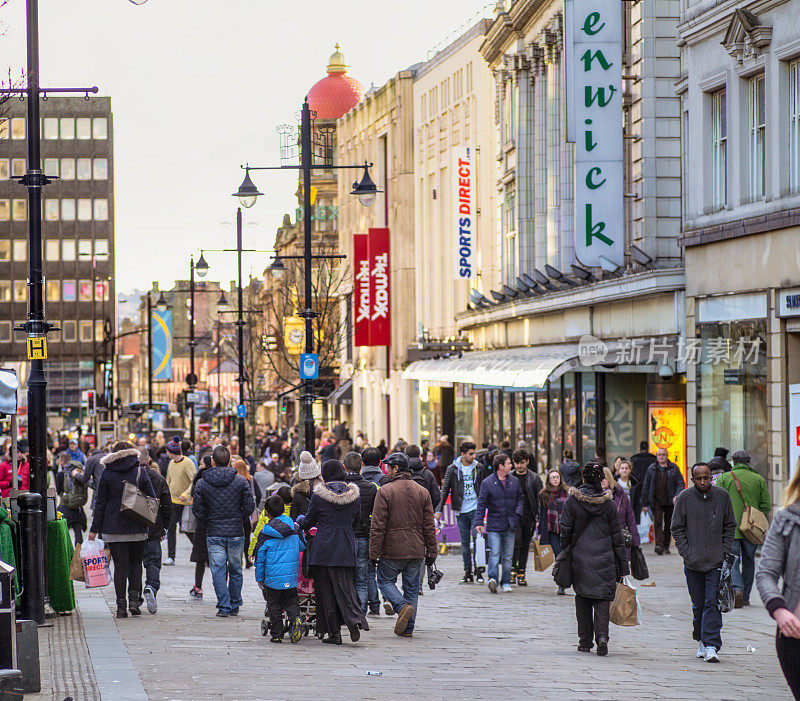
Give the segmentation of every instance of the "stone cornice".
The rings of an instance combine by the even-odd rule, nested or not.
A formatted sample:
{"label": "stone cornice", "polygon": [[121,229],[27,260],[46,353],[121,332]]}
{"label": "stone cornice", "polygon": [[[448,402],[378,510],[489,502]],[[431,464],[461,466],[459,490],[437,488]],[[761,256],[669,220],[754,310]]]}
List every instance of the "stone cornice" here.
{"label": "stone cornice", "polygon": [[[678,24],[678,44],[682,46],[695,44],[725,33],[730,23],[733,12],[741,4],[741,0],[725,0],[721,2],[717,0],[706,0],[685,13],[683,22]],[[746,9],[756,15],[762,14],[789,1],[790,0],[760,0],[746,5]]]}
{"label": "stone cornice", "polygon": [[[547,0],[516,0],[507,12],[502,12],[498,14],[479,49],[481,54],[489,65],[493,68],[505,50],[509,40],[518,34],[524,34],[526,27],[542,8],[550,4]],[[551,3],[560,5],[562,3]]]}

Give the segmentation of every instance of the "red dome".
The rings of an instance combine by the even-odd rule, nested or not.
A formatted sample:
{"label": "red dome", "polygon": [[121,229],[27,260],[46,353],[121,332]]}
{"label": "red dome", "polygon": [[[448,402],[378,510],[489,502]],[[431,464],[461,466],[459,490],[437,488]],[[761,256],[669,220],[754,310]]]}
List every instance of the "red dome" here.
{"label": "red dome", "polygon": [[316,119],[334,120],[339,118],[360,102],[364,96],[363,86],[356,80],[346,74],[346,64],[337,44],[335,53],[331,57],[327,70],[328,75],[316,83],[310,90],[307,96],[310,109],[316,112]]}

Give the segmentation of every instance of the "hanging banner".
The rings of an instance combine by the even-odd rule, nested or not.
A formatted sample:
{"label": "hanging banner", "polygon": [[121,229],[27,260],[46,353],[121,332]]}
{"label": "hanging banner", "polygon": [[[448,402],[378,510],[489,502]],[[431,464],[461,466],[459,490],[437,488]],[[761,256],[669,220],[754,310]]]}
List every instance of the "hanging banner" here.
{"label": "hanging banner", "polygon": [[299,355],[303,353],[305,348],[305,320],[297,316],[284,317],[283,321],[284,331],[284,343],[287,353],[291,355]]}
{"label": "hanging banner", "polygon": [[371,312],[369,242],[368,234],[356,234],[353,238],[354,272],[354,289],[353,293],[354,311],[354,346],[370,346]]}
{"label": "hanging banner", "polygon": [[173,380],[172,361],[172,310],[152,310],[152,356],[151,360],[153,371],[152,375],[154,381],[169,381]]}
{"label": "hanging banner", "polygon": [[602,257],[618,265],[624,264],[623,149],[622,126],[622,5],[619,0],[565,0],[565,36],[567,91],[567,139],[575,143],[574,176],[576,257],[582,265],[600,266]]}
{"label": "hanging banner", "polygon": [[391,346],[390,299],[390,241],[388,228],[373,228],[368,231],[369,241],[370,281],[370,296],[372,305],[370,339],[370,346]]}
{"label": "hanging banner", "polygon": [[455,256],[454,279],[468,279],[476,276],[476,247],[475,182],[474,166],[472,158],[473,149],[469,147],[455,147],[452,151],[452,199],[454,210],[453,241]]}

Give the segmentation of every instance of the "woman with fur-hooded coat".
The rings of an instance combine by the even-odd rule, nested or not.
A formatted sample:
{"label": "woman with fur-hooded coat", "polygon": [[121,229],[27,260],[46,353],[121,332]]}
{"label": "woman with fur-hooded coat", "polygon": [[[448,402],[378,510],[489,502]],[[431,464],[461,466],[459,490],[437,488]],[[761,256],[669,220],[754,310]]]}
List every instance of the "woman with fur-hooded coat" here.
{"label": "woman with fur-hooded coat", "polygon": [[360,638],[360,630],[369,630],[355,587],[354,575],[357,561],[354,527],[360,518],[360,498],[358,486],[344,482],[346,472],[339,460],[327,460],[321,469],[324,482],[314,487],[307,514],[298,518],[298,523],[306,532],[315,526],[317,530],[306,552],[314,581],[317,598],[317,635],[328,635],[324,642],[341,645],[341,626],[346,625],[354,642]]}

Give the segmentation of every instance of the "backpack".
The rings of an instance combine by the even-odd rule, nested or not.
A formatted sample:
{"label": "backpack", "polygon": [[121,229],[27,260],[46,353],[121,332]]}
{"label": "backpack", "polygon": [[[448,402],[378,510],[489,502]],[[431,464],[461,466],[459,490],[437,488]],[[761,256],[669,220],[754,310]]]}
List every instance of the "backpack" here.
{"label": "backpack", "polygon": [[88,486],[74,479],[70,479],[71,486],[70,490],[63,493],[61,499],[61,505],[67,508],[74,509],[80,509],[88,502]]}

